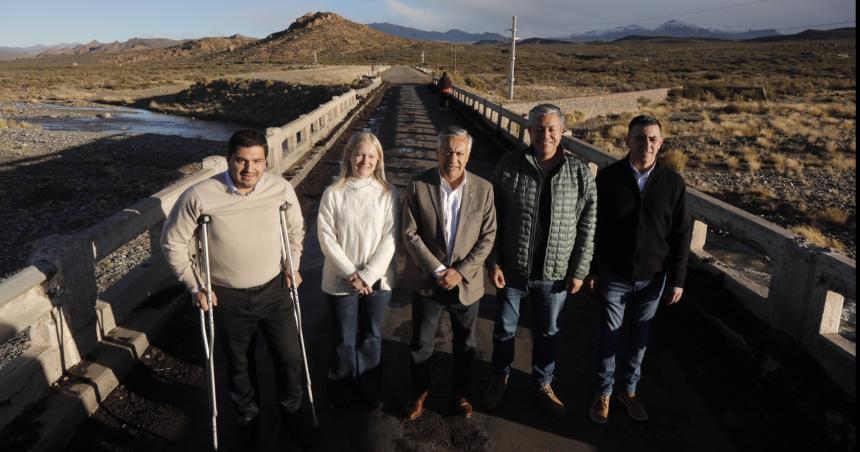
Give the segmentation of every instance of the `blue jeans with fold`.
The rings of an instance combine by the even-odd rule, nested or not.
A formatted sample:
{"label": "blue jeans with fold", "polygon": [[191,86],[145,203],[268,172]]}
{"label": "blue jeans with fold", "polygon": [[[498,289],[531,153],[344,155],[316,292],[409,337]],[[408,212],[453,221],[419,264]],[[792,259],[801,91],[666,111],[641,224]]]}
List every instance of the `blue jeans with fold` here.
{"label": "blue jeans with fold", "polygon": [[[598,272],[598,290],[601,300],[601,316],[598,349],[598,362],[597,380],[598,392],[602,395],[610,395],[615,385],[615,375],[619,375],[619,388],[634,394],[641,375],[641,368],[647,345],[651,323],[656,313],[666,280],[665,274],[661,273],[651,280],[639,281],[631,281],[605,270]],[[625,315],[630,316],[626,341],[620,341]],[[618,351],[620,363],[616,373],[616,355]]]}
{"label": "blue jeans with fold", "polygon": [[381,397],[383,384],[381,363],[382,329],[385,313],[391,297],[391,290],[377,290],[366,296],[354,294],[341,296],[326,294],[331,309],[334,331],[334,340],[328,379],[336,397],[345,397],[350,388],[357,383],[365,397],[377,400]]}
{"label": "blue jeans with fold", "polygon": [[559,330],[557,320],[568,294],[564,281],[529,281],[522,285],[509,284],[498,292],[499,307],[495,324],[493,338],[494,345],[491,364],[495,373],[506,376],[510,374],[514,353],[516,331],[520,316],[521,301],[525,298],[529,299],[533,316],[532,335],[533,339],[532,360],[532,380],[537,388],[552,382],[555,366],[555,344]]}

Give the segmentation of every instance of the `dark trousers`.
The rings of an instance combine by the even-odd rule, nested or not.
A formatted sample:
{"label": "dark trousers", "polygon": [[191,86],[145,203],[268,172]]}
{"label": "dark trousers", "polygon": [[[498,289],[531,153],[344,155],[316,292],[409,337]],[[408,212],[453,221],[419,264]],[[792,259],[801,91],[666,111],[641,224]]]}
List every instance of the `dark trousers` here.
{"label": "dark trousers", "polygon": [[354,294],[341,296],[326,294],[331,309],[334,333],[334,341],[328,378],[331,395],[341,403],[357,381],[364,397],[373,400],[380,400],[383,390],[383,379],[381,361],[382,337],[382,329],[385,313],[391,297],[391,290],[376,290],[369,295],[361,296]]}
{"label": "dark trousers", "polygon": [[468,306],[461,304],[458,298],[458,288],[450,291],[439,289],[430,297],[414,294],[412,308],[413,333],[411,347],[411,360],[413,390],[416,395],[430,389],[430,359],[434,352],[434,340],[438,327],[438,323],[443,311],[448,311],[451,320],[453,360],[453,388],[456,394],[464,394],[472,377],[472,365],[476,344],[475,331],[479,301]]}
{"label": "dark trousers", "polygon": [[258,328],[266,344],[273,361],[277,394],[280,404],[290,412],[296,412],[301,406],[303,393],[302,381],[303,363],[291,298],[281,274],[265,284],[252,289],[237,289],[213,286],[214,291],[218,298],[218,304],[215,310],[215,319],[218,337],[222,341],[227,361],[231,396],[240,413],[249,410],[255,403],[255,391],[250,374],[257,372],[253,361],[254,339]]}

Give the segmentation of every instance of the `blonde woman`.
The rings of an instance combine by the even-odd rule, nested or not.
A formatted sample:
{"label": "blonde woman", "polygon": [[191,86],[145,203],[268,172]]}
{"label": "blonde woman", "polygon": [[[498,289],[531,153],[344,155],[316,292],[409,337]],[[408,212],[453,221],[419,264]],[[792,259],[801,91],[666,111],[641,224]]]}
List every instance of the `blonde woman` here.
{"label": "blonde woman", "polygon": [[399,204],[397,190],[385,180],[382,146],[376,136],[367,132],[359,132],[352,136],[344,148],[339,178],[323,192],[318,215],[318,233],[321,249],[325,257],[322,280],[322,290],[326,294],[332,313],[334,332],[334,341],[329,373],[329,393],[333,409],[338,410],[347,407],[354,389],[358,388],[365,408],[375,410],[381,408],[382,377],[381,360],[382,326],[394,279],[392,260],[394,254]]}

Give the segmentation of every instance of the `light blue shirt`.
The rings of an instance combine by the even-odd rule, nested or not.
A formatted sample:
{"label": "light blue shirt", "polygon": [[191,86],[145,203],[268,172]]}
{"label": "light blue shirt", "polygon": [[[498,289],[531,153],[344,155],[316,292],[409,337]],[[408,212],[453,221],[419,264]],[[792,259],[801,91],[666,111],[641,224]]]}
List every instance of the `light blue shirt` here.
{"label": "light blue shirt", "polygon": [[265,180],[266,174],[263,174],[258,182],[248,193],[241,193],[232,180],[228,170],[223,173],[226,184],[227,184],[229,192],[238,196],[247,196],[253,193],[257,188],[262,186]]}

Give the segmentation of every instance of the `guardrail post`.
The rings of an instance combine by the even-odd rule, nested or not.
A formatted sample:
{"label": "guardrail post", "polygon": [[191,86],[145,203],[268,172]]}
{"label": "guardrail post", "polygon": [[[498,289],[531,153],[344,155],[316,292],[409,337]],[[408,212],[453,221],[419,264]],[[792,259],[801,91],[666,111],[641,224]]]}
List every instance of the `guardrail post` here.
{"label": "guardrail post", "polygon": [[95,306],[97,295],[94,252],[91,242],[79,235],[61,236],[54,235],[42,239],[35,245],[30,257],[31,262],[45,261],[56,267],[56,275],[45,283],[54,308],[52,316],[52,321],[34,325],[31,334],[39,340],[49,341],[59,352],[56,358],[60,367],[66,370],[80,361],[81,357],[93,350],[97,343],[97,320]]}
{"label": "guardrail post", "polygon": [[692,238],[691,240],[690,249],[695,252],[703,252],[705,243],[707,238],[708,228],[707,224],[699,220],[694,219],[693,224]]}
{"label": "guardrail post", "polygon": [[812,293],[815,270],[814,256],[808,249],[800,247],[788,240],[781,255],[774,257],[775,266],[769,286],[768,299],[773,326],[782,329],[798,339],[803,337],[803,326]]}
{"label": "guardrail post", "polygon": [[276,168],[281,170],[281,164],[283,160],[283,141],[279,127],[266,128],[266,138],[268,146],[268,163],[270,168]]}

